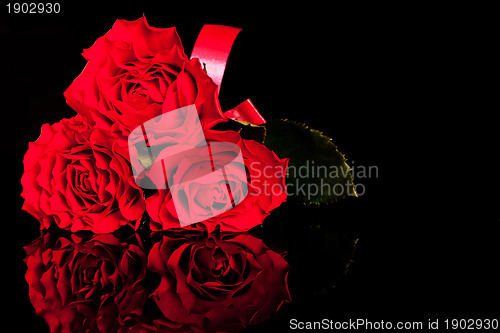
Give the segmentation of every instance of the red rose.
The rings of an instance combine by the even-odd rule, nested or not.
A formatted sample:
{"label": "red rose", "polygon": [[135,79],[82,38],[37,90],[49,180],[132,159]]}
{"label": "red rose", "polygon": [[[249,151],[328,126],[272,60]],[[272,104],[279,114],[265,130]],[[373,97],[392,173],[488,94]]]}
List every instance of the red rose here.
{"label": "red rose", "polygon": [[282,303],[290,300],[286,279],[289,267],[282,255],[271,250],[260,240],[248,234],[238,234],[223,237],[219,239],[212,236],[174,238],[166,236],[152,248],[148,256],[148,269],[161,274],[161,282],[152,295],[159,308],[167,320],[192,326],[196,332],[232,332],[241,330],[251,324],[256,324],[266,319],[279,308]]}
{"label": "red rose", "polygon": [[[285,178],[288,159],[281,160],[271,151],[264,146],[252,140],[243,140],[237,132],[228,131],[224,132],[207,130],[205,136],[207,143],[222,142],[235,144],[240,149],[244,162],[243,170],[247,173],[241,173],[241,168],[225,168],[224,177],[211,172],[213,167],[217,168],[217,161],[223,163],[231,160],[236,153],[230,149],[214,154],[212,161],[206,160],[200,162],[188,153],[179,154],[177,159],[170,157],[166,159],[166,171],[179,183],[183,180],[188,179],[187,185],[176,186],[175,189],[160,189],[157,193],[146,199],[146,209],[152,220],[150,225],[153,231],[165,230],[184,226],[179,221],[181,213],[196,218],[208,216],[203,222],[191,225],[197,228],[205,228],[210,232],[218,225],[222,231],[246,231],[262,223],[269,212],[283,203],[287,197]],[[172,199],[172,195],[185,196],[185,204],[181,206]],[[232,189],[231,198],[227,198],[228,193],[224,190],[228,185]],[[148,171],[158,174],[162,172],[153,168]],[[162,152],[156,159],[162,159]],[[206,175],[212,175],[208,182]],[[234,207],[226,206],[237,203]],[[159,168],[160,163],[154,163]]]}
{"label": "red rose", "polygon": [[136,318],[142,314],[142,307],[148,298],[148,292],[141,285],[146,273],[146,256],[139,247],[121,242],[111,234],[100,234],[86,240],[73,234],[70,238],[61,237],[54,242],[48,232],[25,248],[26,254],[25,261],[27,265],[26,280],[29,285],[29,296],[37,314],[45,319],[52,332],[115,332],[121,327],[134,325]]}
{"label": "red rose", "polygon": [[21,180],[23,187],[22,195],[25,200],[23,208],[41,222],[41,228],[45,229],[54,223],[59,227],[73,231],[88,230],[97,233],[112,232],[123,225],[131,225],[137,227],[143,214],[145,207],[142,191],[133,181],[131,168],[127,159],[128,155],[126,140],[117,134],[111,134],[98,129],[90,129],[79,116],[64,120],[53,125],[43,124],[41,135],[35,142],[30,144],[24,158],[24,173]]}
{"label": "red rose", "polygon": [[93,46],[85,50],[83,55],[88,61],[87,65],[80,75],[65,92],[67,103],[93,125],[100,128],[121,130],[124,136],[144,122],[163,113],[192,104],[196,105],[202,125],[207,128],[225,119],[219,106],[215,83],[203,70],[198,59],[188,60],[175,28],[151,28],[143,17],[135,21],[117,20],[110,31],[96,41]]}

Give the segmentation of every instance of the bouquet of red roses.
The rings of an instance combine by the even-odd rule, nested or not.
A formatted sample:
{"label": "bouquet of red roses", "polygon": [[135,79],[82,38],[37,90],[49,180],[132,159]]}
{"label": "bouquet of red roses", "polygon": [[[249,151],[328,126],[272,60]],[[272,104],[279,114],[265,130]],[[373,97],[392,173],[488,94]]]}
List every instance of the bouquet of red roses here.
{"label": "bouquet of red roses", "polygon": [[324,196],[307,194],[307,202],[319,203],[354,193],[348,167],[343,156],[327,138],[303,125],[283,120],[266,123],[249,99],[226,113],[220,107],[218,93],[227,57],[239,29],[229,27],[206,25],[199,36],[190,59],[186,54],[175,28],[153,28],[142,18],[135,21],[118,20],[110,31],[82,53],[89,63],[64,93],[67,102],[78,115],[51,125],[43,125],[40,137],[30,145],[24,159],[25,172],[22,177],[24,209],[40,221],[42,230],[54,226],[74,232],[86,229],[96,233],[110,233],[125,225],[132,226],[135,230],[148,224],[153,232],[183,227],[212,231],[217,227],[224,231],[246,231],[261,223],[268,214],[287,199],[286,180],[288,157],[297,163],[303,163],[314,144],[318,158],[345,170],[344,176],[329,181],[342,186],[345,191]]}
{"label": "bouquet of red roses", "polygon": [[[44,124],[39,139],[30,144],[24,159],[23,189],[24,209],[39,220],[42,230],[50,229],[25,248],[30,299],[38,314],[44,318],[52,331],[148,332],[153,331],[212,332],[237,331],[262,321],[290,299],[287,281],[289,266],[282,251],[274,252],[261,240],[245,232],[257,226],[289,197],[296,202],[310,204],[329,203],[347,195],[355,195],[350,168],[329,138],[303,124],[281,119],[266,121],[249,99],[227,112],[221,109],[218,96],[228,54],[240,29],[206,24],[199,35],[190,58],[186,55],[175,28],[152,28],[143,17],[135,21],[117,20],[111,30],[82,53],[89,63],[64,93],[67,103],[78,114],[51,125]],[[345,253],[332,246],[330,235],[318,243],[334,253],[344,272],[352,254],[353,242],[349,241]],[[313,177],[304,176],[302,171],[315,163],[330,171]]]}

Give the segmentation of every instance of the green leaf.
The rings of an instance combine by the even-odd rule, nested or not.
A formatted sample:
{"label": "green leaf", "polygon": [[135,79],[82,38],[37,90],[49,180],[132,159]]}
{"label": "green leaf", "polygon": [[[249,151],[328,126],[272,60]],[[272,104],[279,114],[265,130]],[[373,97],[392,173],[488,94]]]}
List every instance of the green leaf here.
{"label": "green leaf", "polygon": [[331,139],[320,132],[310,128],[304,124],[293,121],[284,119],[268,121],[266,125],[266,136],[264,144],[281,158],[290,158],[286,182],[290,199],[307,204],[329,204],[347,196],[356,196],[351,169],[346,162],[346,158],[337,149]]}

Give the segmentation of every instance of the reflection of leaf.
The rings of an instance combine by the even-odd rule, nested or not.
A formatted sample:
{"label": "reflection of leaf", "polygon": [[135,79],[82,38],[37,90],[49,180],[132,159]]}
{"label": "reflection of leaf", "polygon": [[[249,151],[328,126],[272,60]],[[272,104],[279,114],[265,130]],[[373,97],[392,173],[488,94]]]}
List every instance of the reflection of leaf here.
{"label": "reflection of leaf", "polygon": [[[265,242],[287,251],[287,260],[290,264],[290,290],[292,294],[292,299],[299,299],[308,298],[314,295],[321,294],[331,289],[348,273],[353,260],[358,240],[359,233],[350,221],[338,221],[334,224],[330,223],[322,223],[324,215],[311,215],[318,214],[319,209],[328,211],[328,207],[322,208],[301,206],[289,207],[281,209],[278,214],[271,215],[261,227],[253,228],[252,232],[263,238]],[[316,225],[311,225],[311,221],[316,221]]]}
{"label": "reflection of leaf", "polygon": [[268,122],[266,126],[267,130],[264,144],[281,158],[290,158],[288,173],[286,181],[290,198],[295,199],[302,203],[311,204],[332,203],[346,196],[356,196],[354,189],[352,174],[344,156],[337,149],[332,140],[320,132],[310,128],[303,124],[287,120],[273,120]]}
{"label": "reflection of leaf", "polygon": [[323,228],[310,228],[305,236],[307,242],[314,244],[314,250],[310,252],[301,253],[304,257],[299,260],[300,263],[308,262],[308,265],[313,265],[312,270],[315,274],[318,284],[314,286],[318,289],[313,292],[320,292],[335,285],[338,280],[347,273],[351,264],[358,240],[357,236],[336,230],[326,230]]}

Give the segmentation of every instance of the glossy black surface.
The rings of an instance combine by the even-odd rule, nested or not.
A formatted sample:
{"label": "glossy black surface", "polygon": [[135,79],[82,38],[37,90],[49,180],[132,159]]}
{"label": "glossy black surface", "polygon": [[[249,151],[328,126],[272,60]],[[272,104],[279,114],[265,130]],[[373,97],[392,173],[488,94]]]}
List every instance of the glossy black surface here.
{"label": "glossy black surface", "polygon": [[[37,139],[41,124],[74,115],[61,94],[86,64],[80,52],[106,32],[117,18],[135,19],[145,12],[151,25],[161,27],[176,26],[186,50],[190,50],[202,25],[206,23],[234,25],[245,29],[234,45],[227,68],[220,97],[223,109],[227,109],[250,97],[264,117],[293,119],[304,122],[330,136],[352,164],[379,166],[379,178],[362,180],[366,187],[366,195],[323,208],[282,206],[265,220],[263,240],[288,252],[286,259],[290,263],[289,286],[292,302],[284,305],[276,315],[249,331],[287,331],[290,318],[317,320],[325,318],[374,318],[378,320],[445,318],[483,318],[498,314],[498,245],[495,229],[498,224],[497,195],[484,191],[483,187],[496,181],[496,149],[486,146],[498,141],[489,130],[491,109],[484,104],[482,95],[492,92],[486,84],[479,96],[469,82],[484,82],[484,78],[474,75],[488,72],[484,57],[490,53],[492,21],[467,10],[458,14],[451,8],[325,8],[288,5],[287,10],[276,11],[250,4],[243,15],[240,11],[220,13],[203,5],[199,7],[182,4],[92,4],[87,2],[64,5],[59,17],[8,16],[2,8],[2,51],[0,56],[3,74],[1,96],[5,124],[9,124],[4,167],[5,209],[11,213],[3,222],[2,252],[6,260],[1,281],[5,289],[18,294],[6,303],[5,321],[17,323],[24,331],[47,330],[47,324],[36,314],[28,296],[23,247],[39,236],[38,222],[21,210],[21,190],[22,158],[29,142]],[[334,283],[329,279],[338,273],[325,252],[331,243],[317,240],[330,234],[322,228],[360,238],[348,274]],[[319,231],[308,226],[321,224]],[[485,55],[480,62],[476,54]]]}

